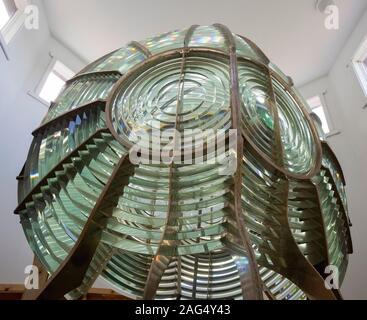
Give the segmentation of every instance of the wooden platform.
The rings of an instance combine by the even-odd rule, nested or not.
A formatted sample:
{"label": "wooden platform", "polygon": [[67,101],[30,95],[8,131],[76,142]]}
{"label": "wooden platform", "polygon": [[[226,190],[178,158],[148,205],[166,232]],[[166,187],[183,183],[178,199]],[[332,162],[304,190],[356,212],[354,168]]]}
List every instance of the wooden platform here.
{"label": "wooden platform", "polygon": [[[23,295],[26,290],[24,285],[12,284],[0,284],[0,301],[9,300],[21,300]],[[89,291],[87,295],[83,300],[129,300],[129,299],[112,290],[108,289],[100,289],[94,288]]]}

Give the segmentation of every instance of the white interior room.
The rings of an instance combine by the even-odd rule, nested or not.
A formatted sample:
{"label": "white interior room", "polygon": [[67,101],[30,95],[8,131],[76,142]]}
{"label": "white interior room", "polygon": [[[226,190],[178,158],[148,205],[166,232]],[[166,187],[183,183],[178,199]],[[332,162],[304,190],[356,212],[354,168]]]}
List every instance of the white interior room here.
{"label": "white interior room", "polygon": [[[133,40],[140,40],[169,31],[184,28],[193,24],[208,25],[215,23],[225,24],[234,32],[245,36],[255,42],[282,71],[291,77],[304,98],[309,102],[309,110],[318,114],[322,121],[327,140],[339,159],[346,178],[354,253],[350,258],[342,293],[345,299],[367,299],[367,277],[364,272],[367,268],[367,217],[364,204],[367,180],[367,0],[334,0],[339,15],[331,22],[329,15],[318,8],[315,0],[231,0],[227,1],[197,0],[176,1],[170,0],[143,1],[111,0],[0,0],[0,24],[1,34],[0,63],[1,163],[0,197],[1,201],[0,248],[0,283],[19,284],[24,283],[26,266],[32,264],[33,255],[26,240],[18,218],[13,212],[17,205],[17,177],[23,166],[32,140],[32,131],[39,126],[50,104],[66,81],[88,64]],[[109,287],[100,278],[94,286]],[[39,20],[28,19],[30,14],[34,14]]]}

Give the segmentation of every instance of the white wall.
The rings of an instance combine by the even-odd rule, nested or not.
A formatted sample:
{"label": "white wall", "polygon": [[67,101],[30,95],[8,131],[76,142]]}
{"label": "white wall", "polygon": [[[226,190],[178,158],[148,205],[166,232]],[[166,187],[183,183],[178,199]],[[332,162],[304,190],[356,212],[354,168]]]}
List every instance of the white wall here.
{"label": "white wall", "polygon": [[24,278],[24,268],[32,262],[33,256],[26,241],[18,217],[12,213],[17,205],[17,183],[15,179],[24,165],[32,138],[31,133],[40,123],[47,110],[46,106],[26,93],[34,90],[50,62],[49,52],[51,52],[74,71],[81,69],[86,64],[50,36],[47,20],[43,13],[42,3],[35,1],[33,2],[39,6],[41,15],[39,30],[27,30],[23,28],[16,34],[7,47],[10,58],[10,62],[6,60],[4,55],[0,51],[0,117],[1,121],[0,134],[1,143],[0,172],[1,176],[0,191],[0,213],[1,217],[0,224],[0,283],[22,283]]}
{"label": "white wall", "polygon": [[345,299],[367,299],[367,277],[365,273],[367,269],[367,215],[365,201],[367,189],[367,110],[361,109],[367,102],[351,63],[353,57],[359,46],[367,35],[367,12],[365,12],[357,27],[349,39],[346,45],[339,55],[334,65],[328,75],[299,88],[300,92],[306,99],[326,91],[326,101],[335,129],[340,130],[340,134],[330,138],[329,142],[340,160],[346,179],[350,214],[353,225],[352,230],[352,235],[354,246],[354,253],[350,258],[350,263],[342,290]]}

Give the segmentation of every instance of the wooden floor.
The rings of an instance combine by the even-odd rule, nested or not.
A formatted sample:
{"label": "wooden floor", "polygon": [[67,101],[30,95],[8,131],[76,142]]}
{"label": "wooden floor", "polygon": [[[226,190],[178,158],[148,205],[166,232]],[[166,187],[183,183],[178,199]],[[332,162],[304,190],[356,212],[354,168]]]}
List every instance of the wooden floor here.
{"label": "wooden floor", "polygon": [[[0,284],[0,301],[9,300],[21,300],[24,293],[26,291],[24,285],[2,284]],[[83,300],[130,300],[123,296],[112,290],[108,289],[91,289]]]}

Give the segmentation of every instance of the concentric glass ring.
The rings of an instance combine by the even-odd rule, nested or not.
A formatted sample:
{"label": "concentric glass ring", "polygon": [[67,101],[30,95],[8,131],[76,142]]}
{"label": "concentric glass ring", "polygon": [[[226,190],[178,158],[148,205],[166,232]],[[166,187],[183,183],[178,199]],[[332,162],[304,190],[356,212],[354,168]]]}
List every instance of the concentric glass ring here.
{"label": "concentric glass ring", "polygon": [[[228,62],[224,59],[213,59],[201,56],[189,56],[185,62],[185,73],[181,84],[180,78],[182,58],[172,58],[154,65],[141,73],[138,68],[130,78],[117,84],[110,99],[110,110],[113,129],[124,143],[128,144],[136,141],[136,133],[142,131],[152,134],[152,130],[178,129],[181,131],[199,129],[203,131],[210,129],[229,129],[231,116],[230,105],[230,83],[228,69]],[[182,88],[182,105],[177,113],[177,100],[180,84]],[[175,127],[177,116],[179,120],[179,128]]]}
{"label": "concentric glass ring", "polygon": [[[252,63],[244,62],[239,64],[239,89],[242,106],[242,129],[244,134],[248,140],[260,153],[266,160],[287,174],[303,177],[308,175],[317,169],[317,162],[320,152],[317,146],[319,142],[312,128],[312,126],[304,111],[281,82],[273,77],[261,67]],[[281,141],[279,147],[276,143],[276,130],[275,126],[278,118]],[[279,154],[281,159],[276,159]],[[273,93],[271,85],[274,89]]]}
{"label": "concentric glass ring", "polygon": [[[110,94],[107,112],[110,128],[116,138],[126,146],[130,146],[137,141],[137,133],[145,132],[153,136],[157,133],[153,130],[175,129],[176,117],[179,116],[180,130],[199,128],[203,131],[209,129],[229,130],[231,123],[229,62],[223,53],[212,49],[204,54],[203,48],[190,50],[185,62],[185,70],[182,82],[183,91],[182,106],[177,114],[177,101],[181,77],[182,57],[177,56],[177,50],[166,53],[167,58],[162,61],[155,56],[137,66],[117,83]],[[307,178],[318,170],[321,150],[320,143],[305,110],[294,97],[295,93],[286,90],[287,85],[283,83],[281,76],[274,76],[274,72],[266,69],[260,63],[241,60],[238,66],[240,99],[242,104],[241,113],[242,133],[259,154],[263,158],[271,165],[288,175],[299,178]],[[279,120],[280,145],[276,145],[276,127]]]}

